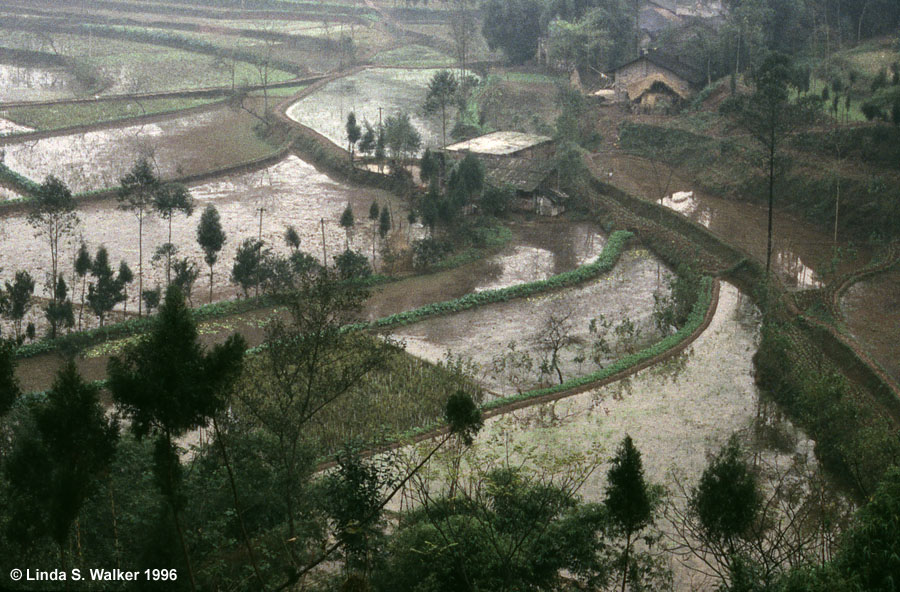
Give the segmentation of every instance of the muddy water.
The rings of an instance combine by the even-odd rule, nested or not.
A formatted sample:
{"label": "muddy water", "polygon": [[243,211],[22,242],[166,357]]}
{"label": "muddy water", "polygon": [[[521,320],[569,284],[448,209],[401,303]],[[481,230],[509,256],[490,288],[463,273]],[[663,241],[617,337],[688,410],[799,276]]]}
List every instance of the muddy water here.
{"label": "muddy water", "polygon": [[848,289],[841,301],[841,308],[845,321],[854,337],[861,341],[872,356],[878,362],[890,373],[895,380],[900,381],[900,346],[897,341],[900,334],[900,270],[895,269],[855,284]]}
{"label": "muddy water", "polygon": [[425,69],[407,69],[371,68],[350,76],[333,81],[291,106],[287,111],[288,117],[314,129],[342,147],[346,147],[346,117],[353,111],[361,127],[366,119],[376,128],[379,121],[379,109],[383,120],[400,112],[408,112],[412,123],[422,136],[422,148],[441,145],[441,116],[425,116],[423,110],[428,82],[437,70]]}
{"label": "muddy water", "polygon": [[42,182],[47,175],[53,174],[62,179],[74,193],[117,186],[121,177],[126,175],[138,158],[148,158],[157,168],[157,173],[165,179],[200,172],[239,161],[242,150],[238,139],[229,138],[228,127],[244,116],[225,108],[213,111],[151,123],[59,136],[24,142],[11,141],[0,147],[5,153],[5,165],[36,182]]}
{"label": "muddy water", "polygon": [[13,101],[34,101],[73,97],[78,86],[73,77],[60,69],[13,65],[0,63],[0,102]]}
{"label": "muddy water", "polygon": [[[262,223],[262,238],[275,252],[287,252],[282,236],[286,225],[293,224],[302,238],[301,248],[321,260],[323,256],[321,219],[325,220],[325,248],[329,261],[345,248],[345,232],[337,223],[348,202],[356,212],[357,223],[351,237],[351,248],[371,253],[372,222],[361,213],[367,212],[373,198],[384,204],[393,199],[387,193],[348,186],[332,179],[298,158],[291,156],[270,168],[220,181],[196,185],[190,189],[195,199],[195,213],[191,218],[176,214],[172,226],[172,241],[179,249],[179,255],[191,258],[202,272],[195,286],[194,304],[207,301],[209,275],[195,235],[200,213],[207,204],[214,204],[219,211],[227,242],[214,269],[215,298],[234,296],[237,289],[230,284],[229,275],[237,247],[244,238],[256,238],[259,234],[259,208],[264,208]],[[85,241],[93,253],[100,244],[106,245],[113,265],[124,259],[136,275],[138,270],[138,222],[135,213],[119,210],[117,201],[111,198],[86,203],[79,211],[81,222],[74,237],[65,242],[61,269],[68,281],[72,275],[74,253],[81,240]],[[3,248],[0,252],[0,279],[11,279],[17,269],[27,269],[41,284],[50,267],[49,249],[28,224],[24,212],[4,219],[0,225]],[[168,239],[168,225],[152,212],[143,219],[144,289],[165,283],[164,262],[151,263],[153,251]],[[129,289],[128,311],[137,309],[137,280]],[[405,220],[406,214],[395,201],[392,206],[397,219]],[[40,295],[47,295],[42,284],[36,291]],[[38,321],[39,311],[33,311],[33,320]]]}
{"label": "muddy water", "polygon": [[[575,359],[590,352],[593,341],[589,326],[592,319],[604,317],[615,326],[628,318],[638,330],[636,336],[617,338],[613,328],[602,331],[613,351],[600,357],[600,363],[606,364],[616,355],[658,339],[652,316],[657,279],[658,261],[643,249],[625,252],[612,272],[586,284],[561,292],[486,306],[444,317],[440,317],[398,329],[393,336],[405,342],[410,353],[433,362],[441,360],[447,353],[469,359],[477,365],[477,374],[487,389],[497,393],[509,394],[558,381],[558,374],[541,376],[540,364],[550,354],[540,343],[549,333],[550,318],[560,321],[567,342],[559,355],[563,377],[569,378],[599,369],[590,359],[580,362]],[[500,368],[500,356],[505,354],[524,362],[525,366]],[[661,288],[666,292],[670,273],[663,268],[661,276]],[[531,361],[521,360],[524,353]]]}
{"label": "muddy water", "polygon": [[0,201],[1,201],[23,197],[18,193],[2,185],[0,185]]}
{"label": "muddy water", "polygon": [[[603,174],[612,172],[610,182],[638,196],[658,202],[660,195],[665,194],[664,205],[703,225],[720,238],[750,254],[760,261],[765,263],[767,236],[767,209],[757,204],[720,198],[696,190],[689,180],[679,178],[676,172],[668,181],[668,171],[664,166],[655,172],[647,160],[632,157],[604,155],[599,168]],[[816,287],[821,283],[814,270],[827,263],[831,256],[833,245],[832,236],[814,226],[786,213],[776,211],[774,219],[774,243],[773,266],[789,286],[800,288]],[[866,262],[871,254],[861,249],[856,259],[843,263],[841,270],[846,271]],[[848,246],[841,241],[840,246]]]}

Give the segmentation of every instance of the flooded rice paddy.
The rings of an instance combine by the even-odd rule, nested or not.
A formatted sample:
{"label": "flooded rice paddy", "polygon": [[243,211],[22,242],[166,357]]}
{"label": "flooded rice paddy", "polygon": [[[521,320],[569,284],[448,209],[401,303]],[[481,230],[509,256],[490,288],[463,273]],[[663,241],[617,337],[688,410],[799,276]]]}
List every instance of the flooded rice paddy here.
{"label": "flooded rice paddy", "polygon": [[[654,170],[646,159],[627,156],[615,156],[603,160],[602,176],[612,173],[610,182],[639,197],[659,203],[659,196],[665,191],[663,205],[704,226],[721,239],[743,250],[761,262],[765,262],[767,237],[767,209],[762,205],[741,201],[723,199],[697,190],[688,182],[677,177],[677,170],[666,188],[667,171]],[[829,262],[834,244],[830,234],[785,212],[776,211],[774,218],[774,240],[773,269],[777,270],[787,285],[798,288],[812,288],[820,286],[822,281],[815,270],[820,269]],[[869,253],[860,248],[855,259],[841,262],[840,271],[847,271],[868,260]],[[838,246],[847,247],[847,243],[841,240]],[[658,186],[661,178],[663,187]]]}
{"label": "flooded rice paddy", "polygon": [[[18,124],[2,117],[0,117],[0,136],[9,135],[9,134],[32,131],[32,128]],[[2,116],[3,112],[0,112],[0,116]]]}
{"label": "flooded rice paddy", "polygon": [[[731,284],[722,283],[718,305],[710,326],[685,351],[674,358],[641,371],[629,378],[550,403],[533,406],[490,418],[477,437],[472,453],[476,463],[522,464],[540,471],[562,471],[584,459],[601,462],[578,491],[586,501],[603,501],[609,460],[626,434],[631,436],[641,453],[647,480],[665,486],[674,503],[682,507],[685,501],[677,496],[676,479],[689,488],[696,484],[711,455],[720,449],[731,435],[738,432],[744,440],[750,440],[760,395],[754,384],[752,358],[758,344],[760,313],[747,297]],[[780,426],[788,434],[792,450],[811,460],[812,442],[787,422]],[[712,589],[690,586],[691,575],[673,554],[676,589]],[[791,455],[765,450],[765,456],[778,462],[789,462]],[[658,524],[663,532],[671,532],[671,525],[661,518]]]}
{"label": "flooded rice paddy", "polygon": [[[301,237],[301,248],[321,261],[323,257],[321,220],[324,220],[325,249],[329,262],[345,248],[346,233],[339,225],[340,215],[349,202],[356,214],[357,222],[351,235],[350,246],[368,255],[371,251],[372,223],[365,215],[373,199],[384,205],[392,198],[388,193],[352,187],[336,181],[295,156],[290,156],[277,164],[262,170],[190,187],[195,200],[195,214],[189,218],[176,214],[172,226],[172,242],[179,248],[179,256],[191,258],[200,270],[193,297],[194,304],[206,303],[208,296],[209,271],[196,240],[196,230],[202,208],[213,203],[219,211],[227,242],[214,269],[214,299],[236,296],[238,289],[230,284],[229,275],[238,245],[246,238],[256,238],[260,231],[259,208],[264,208],[261,237],[274,252],[288,253],[283,238],[286,225],[293,224]],[[135,214],[119,209],[115,198],[86,202],[78,212],[81,222],[73,235],[61,250],[61,271],[71,285],[74,257],[81,240],[85,241],[93,254],[102,243],[108,250],[111,263],[117,267],[120,260],[125,260],[136,276],[129,290],[128,311],[137,311],[138,222]],[[11,280],[16,270],[26,269],[37,279],[36,295],[47,295],[44,278],[50,268],[49,249],[28,224],[25,213],[19,212],[0,220],[3,248],[0,252],[0,278]],[[151,263],[153,252],[168,239],[168,224],[151,212],[145,216],[143,228],[144,289],[165,284],[164,262]],[[396,219],[405,221],[406,214],[395,201],[392,208]],[[41,322],[42,311],[34,309],[27,321]]]}
{"label": "flooded rice paddy", "polygon": [[844,295],[841,302],[841,311],[852,335],[865,344],[865,348],[891,375],[896,381],[900,381],[900,348],[897,338],[900,327],[900,270],[894,270],[882,273],[857,283],[850,287]]}
{"label": "flooded rice paddy", "polygon": [[383,120],[400,112],[407,112],[412,123],[422,136],[422,148],[441,145],[441,120],[439,115],[425,116],[423,110],[428,82],[437,70],[429,69],[370,68],[355,74],[332,81],[291,106],[287,111],[288,117],[319,132],[339,146],[346,146],[346,119],[349,112],[354,112],[360,125],[367,120],[374,128],[378,125],[380,112]]}
{"label": "flooded rice paddy", "polygon": [[272,149],[253,136],[246,115],[225,106],[212,111],[160,121],[26,141],[9,140],[0,148],[5,154],[5,164],[14,171],[40,184],[49,173],[60,177],[74,193],[117,186],[121,177],[125,175],[139,158],[148,158],[162,178],[170,178],[193,174],[262,156]]}
{"label": "flooded rice paddy", "polygon": [[[392,336],[406,343],[408,352],[433,362],[441,361],[447,354],[469,360],[477,365],[476,374],[488,390],[506,395],[559,381],[557,371],[551,367],[542,372],[540,366],[552,356],[546,341],[561,333],[563,346],[559,352],[559,369],[565,379],[594,371],[627,351],[634,351],[660,338],[653,322],[654,297],[660,270],[659,290],[667,294],[670,272],[645,250],[632,250],[623,253],[619,262],[610,273],[577,287],[544,295],[485,306],[451,315],[428,320],[396,330]],[[610,351],[594,350],[593,346],[598,337],[604,337]],[[596,318],[596,333],[590,332],[589,327]],[[626,320],[632,324],[633,331],[626,330]],[[608,320],[608,326],[602,326],[602,319]]]}

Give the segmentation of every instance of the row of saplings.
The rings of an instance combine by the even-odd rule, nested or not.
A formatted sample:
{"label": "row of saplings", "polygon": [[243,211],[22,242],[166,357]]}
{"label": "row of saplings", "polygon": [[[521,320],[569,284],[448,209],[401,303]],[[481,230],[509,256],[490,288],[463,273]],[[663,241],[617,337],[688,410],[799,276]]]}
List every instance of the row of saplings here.
{"label": "row of saplings", "polygon": [[[204,352],[187,304],[177,285],[169,288],[152,331],[108,362],[108,388],[117,411],[110,416],[100,403],[98,388],[82,379],[71,361],[63,366],[46,395],[21,397],[15,380],[12,343],[0,347],[0,552],[9,563],[60,576],[56,569],[121,566],[122,570],[161,566],[177,570],[167,589],[280,590],[667,590],[674,585],[669,565],[675,552],[689,552],[722,590],[895,590],[900,544],[900,472],[892,469],[833,549],[828,547],[837,525],[827,510],[781,514],[784,508],[805,507],[822,492],[802,486],[786,492],[787,474],[770,479],[757,462],[745,457],[735,437],[711,460],[695,487],[681,487],[686,503],[645,479],[640,452],[627,436],[612,459],[602,503],[584,502],[578,489],[603,462],[599,454],[547,456],[546,451],[494,450],[475,440],[483,421],[471,396],[462,390],[448,398],[445,409],[446,430],[421,443],[372,457],[363,455],[361,442],[348,433],[341,451],[324,450],[314,435],[324,410],[340,405],[351,389],[393,355],[390,343],[342,328],[359,313],[366,291],[336,280],[333,269],[300,274],[283,297],[288,320],[273,320],[267,328],[265,348],[250,356],[240,335]],[[332,470],[318,471],[318,460],[336,452]],[[664,535],[656,524],[662,512],[673,527]],[[185,451],[185,441],[201,427],[199,444]],[[97,584],[66,582],[74,589],[95,589]],[[21,589],[47,588],[25,582]]]}
{"label": "row of saplings", "polygon": [[[29,203],[28,222],[48,244],[51,257],[51,269],[46,280],[48,297],[43,306],[49,336],[54,337],[62,330],[82,329],[85,308],[96,317],[101,328],[117,306],[121,304],[127,317],[128,289],[137,279],[139,295],[138,316],[146,309],[148,313],[159,306],[162,288],[158,285],[151,289],[143,288],[143,219],[155,213],[168,223],[168,241],[156,248],[151,261],[165,266],[166,285],[177,285],[190,301],[200,270],[192,258],[179,256],[179,248],[172,241],[172,218],[179,213],[190,216],[194,209],[194,202],[187,188],[177,183],[162,183],[147,160],[140,160],[122,180],[118,198],[122,207],[135,213],[139,223],[139,261],[137,276],[123,259],[115,269],[111,264],[108,250],[101,244],[93,254],[83,241],[74,256],[73,273],[68,282],[59,270],[62,246],[66,238],[73,235],[81,222],[77,212],[77,202],[63,182],[49,175]],[[293,225],[285,229],[284,239],[291,252],[287,258],[277,255],[259,238],[247,238],[239,245],[231,273],[231,281],[241,287],[245,295],[283,283],[285,276],[320,266],[314,257],[300,250],[300,237]],[[0,288],[0,315],[10,320],[17,343],[37,337],[34,322],[24,322],[34,303],[35,279],[27,270],[20,270]],[[209,302],[213,299],[214,266],[227,239],[217,209],[210,203],[201,214],[196,235],[209,271]],[[334,258],[343,278],[370,276],[374,267],[376,239],[374,230],[372,240],[372,263],[360,253],[349,250],[349,234],[355,222],[349,205],[339,221],[348,234],[347,250]],[[388,208],[373,202],[368,215],[383,242],[394,225]]]}

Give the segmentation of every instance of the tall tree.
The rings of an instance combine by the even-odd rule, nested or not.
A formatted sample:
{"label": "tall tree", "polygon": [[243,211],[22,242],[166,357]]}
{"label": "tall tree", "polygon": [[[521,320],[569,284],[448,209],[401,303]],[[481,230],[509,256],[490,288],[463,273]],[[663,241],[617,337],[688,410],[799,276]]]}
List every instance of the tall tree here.
{"label": "tall tree", "polygon": [[536,55],[539,38],[542,32],[541,25],[542,4],[537,0],[487,0],[484,6],[484,17],[482,33],[490,49],[501,49],[512,64],[522,64]]}
{"label": "tall tree", "polygon": [[622,576],[621,591],[625,592],[629,574],[634,578],[634,570],[631,564],[632,547],[636,537],[641,531],[652,523],[655,503],[649,486],[645,481],[640,453],[634,445],[630,436],[626,435],[612,461],[612,465],[607,474],[608,485],[604,502],[612,524],[625,539],[620,565]]}
{"label": "tall tree", "polygon": [[128,293],[127,289],[128,285],[132,283],[134,279],[134,275],[130,268],[124,260],[121,260],[119,266],[117,279],[120,281],[123,289],[123,314],[127,314]]}
{"label": "tall tree", "polygon": [[209,275],[210,279],[209,288],[209,302],[212,302],[213,278],[213,267],[217,260],[218,256],[226,241],[226,236],[221,224],[220,217],[218,212],[214,205],[210,204],[203,210],[197,231],[197,240],[199,244],[204,252],[204,260],[209,267]]}
{"label": "tall tree", "polygon": [[796,102],[791,100],[789,85],[796,79],[790,59],[782,54],[771,52],[753,74],[754,92],[748,97],[737,97],[723,104],[723,109],[764,148],[768,189],[768,216],[766,270],[767,279],[770,272],[773,246],[773,219],[779,149],[788,134],[811,119],[815,111],[812,107],[812,100],[802,99]]}
{"label": "tall tree", "polygon": [[160,186],[153,194],[153,207],[162,218],[168,222],[168,237],[167,244],[169,248],[166,252],[166,278],[167,286],[171,281],[171,257],[174,246],[172,242],[172,220],[175,214],[180,212],[189,217],[193,214],[194,203],[189,191],[183,184],[171,183]]}
{"label": "tall tree", "polygon": [[355,113],[351,111],[348,115],[346,125],[346,130],[348,142],[348,148],[350,155],[350,161],[352,164],[356,143],[360,140],[362,133],[361,129],[356,120]]}
{"label": "tall tree", "polygon": [[115,276],[109,262],[108,252],[105,247],[101,245],[98,249],[91,266],[91,274],[94,279],[89,286],[87,300],[91,309],[98,318],[102,328],[106,317],[117,304],[125,300],[124,284],[121,278]]}
{"label": "tall tree", "polygon": [[408,113],[399,113],[395,116],[389,116],[385,122],[385,142],[391,156],[396,162],[397,167],[401,168],[405,160],[418,152],[421,145],[421,136],[412,124]]}
{"label": "tall tree", "polygon": [[292,225],[286,226],[284,237],[285,242],[292,252],[296,253],[298,251],[301,244],[301,238],[295,227]]}
{"label": "tall tree", "polygon": [[245,297],[249,297],[250,288],[255,288],[258,297],[261,281],[261,276],[268,250],[263,248],[263,242],[248,237],[241,243],[237,250],[231,272],[231,281],[241,286]]}
{"label": "tall tree", "polygon": [[74,309],[72,301],[68,297],[68,287],[61,273],[54,285],[56,300],[50,300],[45,308],[45,316],[51,328],[50,337],[54,336],[57,329],[62,327],[69,328],[73,327],[75,323],[74,316]]}
{"label": "tall tree", "polygon": [[426,113],[432,113],[440,111],[442,123],[442,146],[446,146],[446,109],[449,104],[452,104],[455,99],[458,89],[458,83],[453,73],[448,70],[442,70],[435,73],[428,84],[428,90],[426,95],[425,108]]}
{"label": "tall tree", "polygon": [[346,242],[345,249],[349,251],[349,242],[350,234],[354,225],[354,217],[351,205],[348,203],[340,218],[339,222],[341,227],[344,228],[346,236]]}
{"label": "tall tree", "polygon": [[[47,284],[49,289],[51,304],[58,305],[60,301],[60,296],[57,291],[59,284],[59,256],[60,242],[73,231],[79,222],[75,201],[68,187],[56,177],[49,175],[41,185],[30,204],[27,222],[37,230],[39,236],[43,236],[48,241],[51,257],[51,272]],[[50,335],[54,337],[57,331],[57,324],[51,320]]]}
{"label": "tall tree", "polygon": [[74,269],[76,276],[82,280],[82,284],[81,299],[78,320],[78,330],[81,331],[82,317],[84,308],[86,291],[87,276],[92,265],[92,260],[86,244],[82,242],[77,253],[74,265]]}
{"label": "tall tree", "polygon": [[[120,179],[120,187],[118,197],[121,208],[132,212],[137,216],[139,226],[138,237],[139,249],[138,272],[138,291],[143,294],[143,260],[142,249],[143,221],[145,213],[153,207],[154,196],[160,185],[160,181],[155,174],[149,161],[145,158],[141,158],[134,165],[129,173]],[[139,316],[142,316],[142,305],[139,299]]]}
{"label": "tall tree", "polygon": [[376,144],[376,133],[369,122],[365,120],[364,125],[365,130],[359,142],[359,151],[365,155],[370,155],[374,152]]}
{"label": "tall tree", "polygon": [[180,289],[174,285],[169,287],[151,333],[120,356],[111,357],[108,366],[109,388],[116,403],[130,419],[132,431],[139,438],[153,436],[155,445],[153,469],[157,484],[170,507],[192,589],[197,589],[181,519],[182,512],[187,502],[181,490],[182,470],[175,441],[188,432],[206,426],[211,418],[223,409],[225,392],[236,379],[241,371],[245,342],[239,335],[233,335],[207,353],[200,348],[197,329]]}
{"label": "tall tree", "polygon": [[6,295],[8,301],[6,310],[6,314],[13,322],[16,341],[18,344],[24,338],[21,333],[22,320],[30,308],[31,298],[34,291],[35,283],[27,271],[22,270],[15,273],[13,283],[5,281]]}

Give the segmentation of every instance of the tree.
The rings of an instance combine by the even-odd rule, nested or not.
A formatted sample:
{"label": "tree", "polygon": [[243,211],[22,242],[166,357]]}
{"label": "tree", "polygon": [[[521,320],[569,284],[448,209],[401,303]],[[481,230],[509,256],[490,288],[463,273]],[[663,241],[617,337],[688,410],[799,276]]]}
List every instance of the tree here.
{"label": "tree", "polygon": [[121,282],[123,289],[123,314],[127,314],[127,309],[128,297],[127,286],[134,281],[134,275],[130,268],[124,260],[121,260],[119,266],[117,279]]}
{"label": "tree", "polygon": [[461,207],[469,203],[483,192],[485,177],[484,167],[479,158],[470,152],[460,162],[448,181],[448,192],[457,207]]}
{"label": "tree", "polygon": [[401,168],[404,160],[417,153],[421,144],[421,137],[419,133],[411,123],[408,113],[402,112],[394,116],[389,116],[385,122],[385,143],[391,156]]}
{"label": "tree", "polygon": [[376,143],[376,134],[370,123],[366,120],[364,123],[365,131],[362,136],[359,143],[359,151],[365,155],[370,155],[375,151]]}
{"label": "tree", "polygon": [[348,203],[340,218],[339,222],[341,227],[344,228],[346,236],[346,250],[349,250],[349,240],[351,231],[354,224],[354,217],[351,205]]}
{"label": "tree", "polygon": [[436,182],[439,175],[439,164],[436,156],[430,149],[426,148],[420,161],[420,171],[419,175],[420,179],[423,183],[430,183],[433,178]]}
{"label": "tree", "polygon": [[[209,302],[211,303],[212,299],[213,279],[213,267],[217,260],[218,256],[226,241],[226,236],[222,227],[218,212],[214,205],[210,204],[204,209],[197,231],[197,240],[199,244],[204,252],[204,260],[210,269]],[[297,241],[299,247],[299,235]]]}
{"label": "tree", "polygon": [[632,546],[637,535],[653,522],[654,508],[656,504],[649,486],[644,479],[641,457],[630,436],[626,435],[612,460],[612,465],[607,474],[608,485],[604,502],[612,525],[625,539],[620,564],[622,575],[622,592],[626,590],[629,572],[634,582],[637,575],[631,563]]}
{"label": "tree", "polygon": [[572,320],[575,310],[573,306],[565,309],[551,311],[546,318],[541,329],[537,335],[535,341],[540,351],[545,352],[545,359],[541,362],[541,374],[549,374],[555,371],[561,385],[564,381],[560,365],[560,354],[564,348],[574,343]]}
{"label": "tree", "polygon": [[292,225],[286,226],[284,238],[285,242],[292,252],[297,253],[301,245],[301,238],[295,227]]}
{"label": "tree", "polygon": [[540,23],[542,7],[538,0],[488,0],[485,5],[482,33],[490,49],[501,49],[512,64],[522,64],[536,55],[539,38],[542,32]]}
{"label": "tree", "polygon": [[[260,451],[277,472],[280,486],[279,494],[284,508],[285,539],[293,539],[302,533],[298,529],[299,512],[307,498],[308,479],[316,453],[311,447],[309,426],[324,409],[343,396],[371,371],[384,365],[393,348],[391,344],[360,332],[344,330],[345,325],[356,321],[368,292],[358,285],[337,282],[328,270],[316,274],[300,276],[293,291],[283,296],[287,315],[275,316],[266,324],[265,348],[255,361],[254,373],[268,378],[264,381],[249,379],[236,391],[244,412],[252,414],[262,427],[272,445]],[[305,536],[292,545],[291,555],[296,558],[307,542]]]}
{"label": "tree", "polygon": [[428,84],[428,90],[426,95],[425,108],[426,113],[432,113],[440,111],[442,122],[442,146],[446,146],[446,111],[447,105],[452,104],[458,90],[458,83],[453,73],[447,70],[442,70],[435,73]]}
{"label": "tree", "polygon": [[154,323],[153,331],[120,356],[111,356],[108,365],[109,388],[116,403],[130,420],[133,433],[140,439],[149,436],[154,438],[153,470],[157,485],[170,507],[192,589],[196,589],[193,570],[181,520],[182,512],[187,502],[181,490],[182,471],[175,440],[190,431],[207,425],[210,419],[224,408],[224,394],[240,374],[246,345],[242,337],[235,334],[209,352],[204,352],[199,343],[197,329],[180,289],[172,284],[166,291],[165,301]]}
{"label": "tree", "polygon": [[241,286],[245,297],[249,297],[249,290],[255,287],[258,297],[261,280],[261,274],[264,260],[268,251],[263,249],[263,243],[256,239],[248,238],[243,241],[237,250],[231,274],[231,281]]}
{"label": "tree", "polygon": [[15,512],[8,526],[11,538],[34,543],[36,537],[48,534],[57,545],[62,569],[66,569],[66,554],[71,528],[86,500],[96,488],[100,476],[107,468],[113,456],[118,433],[116,421],[107,418],[99,402],[98,387],[84,382],[70,359],[60,370],[44,402],[33,407],[34,432],[20,434],[5,466],[5,471],[14,495],[11,505]]}
{"label": "tree", "polygon": [[85,300],[87,276],[92,265],[92,260],[86,244],[82,242],[77,253],[74,265],[74,270],[77,277],[82,279],[81,301],[80,305],[78,321],[78,330],[81,330],[82,317],[84,308]]}
{"label": "tree", "polygon": [[382,208],[379,218],[378,232],[380,237],[381,237],[383,241],[392,227],[390,213],[387,207]]}
{"label": "tree", "polygon": [[350,162],[353,163],[353,156],[356,143],[361,139],[362,132],[356,120],[355,113],[351,111],[348,115],[346,125],[346,130],[348,141],[348,149],[350,153]]}
{"label": "tree", "polygon": [[200,272],[194,260],[187,257],[176,259],[172,266],[175,273],[172,283],[178,286],[181,291],[186,297],[191,306],[193,306],[191,294],[192,294],[193,286],[199,276]]}
{"label": "tree", "polygon": [[791,102],[788,86],[792,79],[792,66],[789,58],[783,54],[770,53],[752,76],[755,89],[750,97],[739,97],[722,105],[725,112],[731,114],[738,125],[746,130],[765,149],[768,184],[768,217],[766,271],[767,279],[770,271],[773,242],[773,222],[776,170],[781,143],[789,133],[812,117],[813,110],[808,102]]}
{"label": "tree", "polygon": [[[73,231],[79,222],[75,201],[68,187],[60,180],[49,174],[38,189],[29,207],[28,223],[37,230],[39,236],[43,236],[48,241],[51,257],[51,272],[48,281],[51,305],[60,306],[63,299],[57,291],[60,278],[58,266],[60,242]],[[55,321],[51,319],[50,333],[51,337],[56,337],[57,325]]]}
{"label": "tree", "polygon": [[760,495],[756,477],[742,457],[740,446],[736,438],[732,437],[727,444],[708,465],[690,499],[690,507],[697,515],[709,539],[723,543],[733,549],[735,540],[746,533],[755,519],[760,508]]}
{"label": "tree", "polygon": [[361,253],[347,249],[335,258],[335,265],[340,275],[341,279],[365,278],[371,275],[372,269],[366,257]]}
{"label": "tree", "polygon": [[457,60],[461,78],[465,79],[467,69],[470,44],[476,32],[477,21],[476,17],[477,3],[472,0],[451,0],[450,19],[450,27],[455,47]]}
{"label": "tree", "polygon": [[29,273],[25,270],[16,272],[13,283],[5,282],[6,296],[8,300],[8,304],[6,310],[6,314],[13,322],[16,342],[19,343],[25,338],[21,335],[21,330],[22,320],[30,308],[31,298],[34,291],[35,284]]}
{"label": "tree", "polygon": [[[143,264],[142,247],[143,221],[145,212],[153,207],[155,193],[159,187],[160,183],[147,159],[141,158],[133,166],[130,172],[120,179],[120,188],[117,196],[121,208],[132,212],[136,215],[139,225],[138,233],[139,251],[138,272],[139,292],[143,293]],[[142,305],[139,299],[139,316],[142,316]]]}
{"label": "tree", "polygon": [[[100,246],[91,265],[91,274],[94,279],[89,286],[87,300],[91,309],[98,318],[102,327],[107,316],[117,304],[125,300],[124,282],[121,276],[115,277],[109,262],[108,254],[105,246]],[[130,269],[125,266],[129,273]]]}
{"label": "tree", "polygon": [[167,243],[170,247],[166,254],[166,278],[167,286],[171,281],[171,256],[173,252],[172,246],[172,220],[176,212],[180,212],[189,217],[193,214],[194,203],[189,191],[184,185],[174,183],[159,186],[153,197],[153,207],[168,224],[168,238]]}
{"label": "tree", "polygon": [[16,347],[12,341],[4,339],[0,341],[0,418],[3,418],[10,410],[21,393],[18,381],[15,375],[16,359],[15,353]]}
{"label": "tree", "polygon": [[73,327],[75,323],[74,316],[74,308],[72,303],[68,296],[68,289],[65,281],[61,274],[55,284],[56,300],[49,301],[45,309],[45,315],[51,327],[51,337],[53,336],[56,329],[62,327],[69,328]]}
{"label": "tree", "polygon": [[379,166],[379,171],[383,172],[383,166],[386,153],[386,146],[385,129],[380,123],[379,125],[376,142],[374,152],[374,156]]}
{"label": "tree", "polygon": [[362,571],[364,579],[368,575],[371,551],[377,547],[377,539],[384,535],[381,507],[381,487],[388,479],[385,468],[371,461],[363,461],[359,447],[349,444],[337,454],[337,470],[324,479],[325,509],[334,524],[337,537],[345,552],[345,561],[348,572]]}
{"label": "tree", "polygon": [[375,249],[375,244],[377,228],[377,224],[380,214],[380,209],[377,201],[374,200],[370,206],[368,216],[369,220],[373,222],[372,247],[372,263],[374,269],[375,263],[376,252]]}

